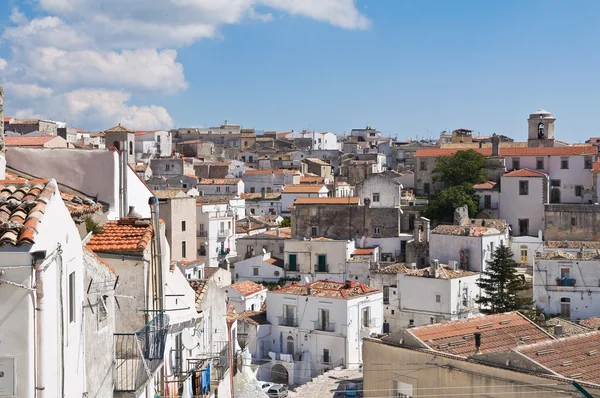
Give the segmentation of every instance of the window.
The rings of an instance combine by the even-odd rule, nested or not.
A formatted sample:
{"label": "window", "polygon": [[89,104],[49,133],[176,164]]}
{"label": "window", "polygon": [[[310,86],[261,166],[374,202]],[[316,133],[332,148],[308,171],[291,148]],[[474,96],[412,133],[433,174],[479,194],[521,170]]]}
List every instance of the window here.
{"label": "window", "polygon": [[484,208],[486,209],[490,209],[491,207],[491,195],[484,195]]}
{"label": "window", "polygon": [[520,158],[512,158],[512,166],[513,170],[517,170],[520,169]]}
{"label": "window", "polygon": [[255,193],[255,187],[250,187],[250,193]]}
{"label": "window", "polygon": [[220,193],[221,191],[221,187],[217,186],[216,188],[216,192]]}
{"label": "window", "polygon": [[69,308],[68,306],[69,315],[68,313],[70,323],[74,323],[76,318],[76,289],[75,282],[76,284],[75,276],[75,272],[69,273],[68,282],[68,298]]}
{"label": "window", "polygon": [[561,169],[569,169],[569,159],[568,157],[566,158],[561,158]]}
{"label": "window", "polygon": [[528,250],[527,246],[521,246],[520,249],[520,263],[527,263],[528,261]]}
{"label": "window", "polygon": [[315,226],[311,227],[311,237],[317,237],[318,231],[317,232],[317,228],[318,227]]}
{"label": "window", "polygon": [[297,254],[289,254],[288,259],[289,260],[289,264],[288,269],[291,271],[297,271],[298,269],[297,258]]}
{"label": "window", "polygon": [[529,184],[528,186],[528,181],[519,181],[519,195],[528,195],[528,190]]}
{"label": "window", "polygon": [[550,186],[552,187],[556,187],[560,188],[561,184],[561,180],[550,180]]}
{"label": "window", "polygon": [[435,296],[436,298],[436,303],[441,303],[441,295],[437,295]]}
{"label": "window", "polygon": [[427,170],[426,163],[425,161],[421,161],[420,164],[420,170]]}
{"label": "window", "polygon": [[205,256],[206,254],[206,247],[203,245],[201,245],[199,249],[198,249],[200,257],[201,256]]}
{"label": "window", "polygon": [[564,278],[570,278],[570,271],[571,271],[570,267],[561,267],[560,270],[560,275],[561,279]]}
{"label": "window", "polygon": [[584,169],[592,169],[592,158],[586,156],[584,159]]}
{"label": "window", "polygon": [[396,398],[412,398],[413,396],[413,386],[410,384],[404,383],[394,380],[393,383],[393,393],[394,393],[393,397]]}
{"label": "window", "polygon": [[383,303],[385,304],[389,304],[389,286],[383,286]]}
{"label": "window", "polygon": [[183,348],[182,333],[178,333],[180,334],[175,335],[174,354],[174,368],[173,370],[175,374],[181,374],[183,371]]}
{"label": "window", "polygon": [[536,169],[538,169],[539,170],[544,168],[544,159],[542,158],[536,158]]}
{"label": "window", "polygon": [[571,226],[575,226],[577,225],[576,220],[576,218],[575,217],[571,217]]}
{"label": "window", "polygon": [[228,186],[226,187],[225,188],[225,192],[228,193],[230,192],[230,187]]}
{"label": "window", "polygon": [[107,295],[103,295],[98,298],[98,307],[97,305],[98,311],[98,322],[101,322],[106,319],[108,315],[107,310],[107,300],[108,296]]}
{"label": "window", "polygon": [[251,304],[251,311],[255,311],[255,304]]}
{"label": "window", "polygon": [[529,219],[519,219],[518,222],[519,229],[518,231],[520,236],[525,236],[529,234],[529,230],[528,232],[529,226]]}
{"label": "window", "polygon": [[328,272],[327,262],[327,258],[326,254],[318,254],[317,257],[317,268],[316,272]]}
{"label": "window", "polygon": [[323,354],[322,363],[327,364],[331,363],[330,362],[330,356],[329,349],[323,349]]}
{"label": "window", "polygon": [[427,194],[431,193],[430,192],[430,184],[428,183],[424,183],[424,192]]}
{"label": "window", "polygon": [[255,215],[256,211],[255,208],[251,208],[250,210],[250,214]]}
{"label": "window", "polygon": [[165,166],[165,170],[168,171],[170,170],[170,164],[166,164]]}
{"label": "window", "polygon": [[361,326],[364,328],[370,327],[371,323],[370,314],[370,307],[366,307],[362,309],[362,311]]}
{"label": "window", "polygon": [[311,208],[310,211],[310,216],[312,217],[316,217],[317,215],[317,208]]}
{"label": "window", "polygon": [[253,267],[253,276],[258,276],[259,274],[259,268],[257,267]]}
{"label": "window", "polygon": [[266,193],[272,193],[272,188],[271,187],[267,187],[266,189]]}
{"label": "window", "polygon": [[570,298],[561,298],[561,299],[560,307],[561,317],[568,319],[570,319]]}
{"label": "window", "polygon": [[294,326],[296,322],[296,307],[297,306],[293,305],[284,304],[283,307],[283,320],[282,324],[286,326]]}
{"label": "window", "polygon": [[373,193],[373,202],[379,202],[380,200],[380,194],[378,193]]}
{"label": "window", "polygon": [[380,227],[374,227],[374,235],[380,235]]}
{"label": "window", "polygon": [[270,215],[274,215],[275,213],[275,209],[273,208],[269,208],[268,210],[268,214]]}
{"label": "window", "polygon": [[279,247],[279,251],[280,255],[282,253],[284,253],[284,245],[280,245]]}
{"label": "window", "polygon": [[186,242],[184,241],[182,241],[181,246],[181,256],[183,257],[187,257],[186,254]]}
{"label": "window", "polygon": [[578,197],[582,197],[583,195],[583,186],[579,185],[576,185],[574,188],[575,192],[575,196]]}
{"label": "window", "polygon": [[330,313],[328,309],[319,309],[318,314],[317,328],[318,330],[329,331],[330,316]]}
{"label": "window", "polygon": [[181,221],[181,228],[182,232],[185,232],[186,230],[186,221]]}

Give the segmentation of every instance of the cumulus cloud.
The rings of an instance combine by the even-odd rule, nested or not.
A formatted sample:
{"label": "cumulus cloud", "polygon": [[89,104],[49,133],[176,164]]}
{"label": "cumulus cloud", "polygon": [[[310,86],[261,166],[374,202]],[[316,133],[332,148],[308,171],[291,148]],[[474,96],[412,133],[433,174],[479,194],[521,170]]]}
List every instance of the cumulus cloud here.
{"label": "cumulus cloud", "polygon": [[32,99],[45,98],[49,97],[53,94],[53,90],[47,87],[43,87],[36,84],[24,84],[8,82],[4,85],[7,97],[13,97],[19,99]]}
{"label": "cumulus cloud", "polygon": [[0,71],[3,71],[6,67],[8,63],[7,62],[5,59],[0,58]]}

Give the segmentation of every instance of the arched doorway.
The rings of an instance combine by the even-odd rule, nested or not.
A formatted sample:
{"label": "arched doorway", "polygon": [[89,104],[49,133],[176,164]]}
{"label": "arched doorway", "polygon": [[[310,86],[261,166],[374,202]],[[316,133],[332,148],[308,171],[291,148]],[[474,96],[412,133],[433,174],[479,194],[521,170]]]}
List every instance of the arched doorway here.
{"label": "arched doorway", "polygon": [[275,364],[271,369],[271,378],[272,382],[286,385],[288,382],[289,377],[288,376],[288,372],[286,368],[282,365],[280,364]]}
{"label": "arched doorway", "polygon": [[560,200],[561,196],[560,189],[556,188],[552,188],[550,192],[550,203],[558,203],[562,202]]}

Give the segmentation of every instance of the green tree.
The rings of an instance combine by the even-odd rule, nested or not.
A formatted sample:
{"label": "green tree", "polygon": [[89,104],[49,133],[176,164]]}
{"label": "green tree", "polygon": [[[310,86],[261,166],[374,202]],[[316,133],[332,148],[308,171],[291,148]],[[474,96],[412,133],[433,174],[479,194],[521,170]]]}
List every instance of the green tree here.
{"label": "green tree", "polygon": [[454,218],[454,212],[456,208],[467,205],[470,215],[475,215],[478,209],[479,197],[475,193],[472,185],[466,183],[458,186],[452,186],[443,190],[434,198],[428,202],[421,214],[425,217],[438,222],[452,222]]}
{"label": "green tree", "polygon": [[523,308],[524,306],[532,304],[532,299],[524,297],[521,293],[529,289],[530,286],[526,283],[522,275],[517,274],[516,268],[518,264],[513,258],[513,254],[510,248],[502,244],[494,252],[491,260],[487,261],[487,267],[481,278],[478,280],[477,285],[482,289],[483,293],[475,302],[482,306],[481,312],[488,314],[493,314],[517,310]]}
{"label": "green tree", "polygon": [[484,169],[486,162],[486,158],[472,149],[457,151],[454,155],[438,157],[433,172],[433,183],[440,181],[444,183],[449,187],[460,185],[467,183],[472,185],[481,183],[486,181]]}
{"label": "green tree", "polygon": [[291,217],[287,216],[285,217],[283,217],[283,219],[279,224],[279,226],[280,228],[289,227],[291,226]]}

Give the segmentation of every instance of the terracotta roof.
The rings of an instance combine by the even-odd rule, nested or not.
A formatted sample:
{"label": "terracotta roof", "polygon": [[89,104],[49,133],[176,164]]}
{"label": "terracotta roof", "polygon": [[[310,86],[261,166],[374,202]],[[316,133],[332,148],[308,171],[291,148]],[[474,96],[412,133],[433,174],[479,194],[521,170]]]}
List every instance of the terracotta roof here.
{"label": "terracotta roof", "polygon": [[[431,271],[430,267],[415,269],[409,267],[402,263],[398,263],[396,264],[392,264],[388,266],[374,270],[373,273],[388,274],[404,274],[408,276],[426,277],[431,279]],[[452,279],[476,275],[479,273],[461,269],[454,270],[447,265],[441,264],[439,265],[437,279]]]}
{"label": "terracotta roof", "polygon": [[[560,337],[564,337],[583,333],[587,333],[591,331],[591,328],[586,327],[576,323],[558,317],[552,318],[545,321],[545,324],[539,325],[550,334],[554,334],[556,325],[561,325],[563,331]],[[558,335],[554,337],[559,337]]]}
{"label": "terracotta roof", "polygon": [[266,312],[249,311],[245,311],[237,315],[238,320],[243,322],[247,322],[253,325],[268,325],[269,323],[266,317]]}
{"label": "terracotta roof", "polygon": [[568,378],[600,384],[600,362],[598,358],[600,357],[600,331],[579,334],[550,341],[545,341],[525,346],[516,347],[516,351],[548,369],[558,374]]}
{"label": "terracotta roof", "polygon": [[155,133],[161,130],[150,130],[148,131],[135,131],[135,134],[136,136],[149,134],[151,133]]}
{"label": "terracotta roof", "polygon": [[26,184],[17,184],[5,182],[0,182],[0,245],[7,244],[16,245],[20,245],[24,243],[33,244],[36,236],[38,232],[37,228],[43,221],[43,217],[48,203],[58,190],[58,188],[55,180],[51,179],[46,182],[39,182],[34,185]]}
{"label": "terracotta roof", "polygon": [[375,248],[356,248],[352,253],[352,255],[372,255]]}
{"label": "terracotta roof", "polygon": [[512,171],[504,174],[503,177],[547,177],[546,173],[536,171],[525,168],[523,169],[514,170]]}
{"label": "terracotta roof", "polygon": [[415,336],[433,350],[465,357],[475,354],[474,335],[475,331],[481,333],[481,342],[480,353],[487,353],[507,351],[516,347],[521,342],[525,344],[532,344],[537,342],[551,340],[552,337],[523,316],[516,312],[498,314],[476,317],[407,329],[407,332]]}
{"label": "terracotta roof", "polygon": [[478,184],[476,184],[472,187],[476,190],[490,190],[494,189],[497,185],[497,183],[492,181],[486,181],[486,182]]}
{"label": "terracotta roof", "polygon": [[[285,239],[291,239],[291,227],[286,227],[282,228],[279,228],[279,237]],[[274,230],[272,229],[263,233],[266,235],[273,236],[277,236],[277,231],[276,229]]]}
{"label": "terracotta roof", "polygon": [[145,172],[148,168],[149,166],[146,164],[136,164],[135,167],[135,171],[138,172]]}
{"label": "terracotta roof", "polygon": [[223,179],[216,178],[218,179],[212,178],[203,178],[198,181],[197,185],[234,185],[238,184],[241,180],[240,178],[221,178]]}
{"label": "terracotta roof", "polygon": [[600,170],[600,159],[599,161],[594,163],[592,169],[592,171],[597,172],[599,172]]}
{"label": "terracotta roof", "polygon": [[249,200],[279,200],[281,197],[281,193],[265,193],[265,197],[263,199],[262,194],[263,193],[241,193],[240,196],[242,199]]}
{"label": "terracotta roof", "polygon": [[263,261],[270,264],[271,264],[280,268],[283,268],[284,266],[284,260],[276,257],[272,257]]}
{"label": "terracotta roof", "polygon": [[261,170],[249,169],[244,172],[244,175],[248,174],[249,175],[263,175],[276,174],[280,175],[287,174],[294,174],[292,175],[301,174],[296,170],[288,170],[284,169],[272,170]]}
{"label": "terracotta roof", "polygon": [[247,297],[260,292],[268,289],[262,285],[248,280],[244,281],[233,284],[229,287],[235,290],[240,293],[244,296]]}
{"label": "terracotta roof", "polygon": [[12,118],[13,117],[4,117],[3,119],[4,123],[9,123]]}
{"label": "terracotta roof", "polygon": [[380,290],[370,287],[365,284],[350,282],[350,287],[346,287],[345,283],[338,282],[324,281],[319,280],[305,285],[299,285],[295,282],[289,285],[270,292],[297,295],[308,295],[308,288],[311,288],[310,296],[317,297],[325,297],[347,299],[380,292]]}
{"label": "terracotta roof", "polygon": [[22,136],[18,137],[12,136],[5,136],[5,146],[37,147],[41,147],[48,142],[58,137],[56,136]]}
{"label": "terracotta roof", "polygon": [[153,235],[153,226],[149,219],[141,219],[130,217],[125,217],[117,221],[109,221],[103,227],[103,232],[95,235],[87,242],[87,247],[96,252],[140,252],[144,250],[150,241]]}
{"label": "terracotta roof", "polygon": [[294,200],[294,205],[327,205],[325,204],[334,205],[359,205],[359,198],[355,197],[334,197],[312,198],[301,197]]}
{"label": "terracotta roof", "polygon": [[597,249],[592,251],[586,251],[575,253],[571,253],[560,250],[546,251],[540,253],[537,258],[539,259],[552,260],[566,260],[589,261],[595,261],[600,260],[600,250]]}
{"label": "terracotta roof", "polygon": [[236,199],[235,195],[203,195],[205,196],[200,196],[196,197],[196,201],[197,205],[206,204],[223,204],[227,203],[231,200]]}
{"label": "terracotta roof", "polygon": [[290,185],[284,185],[282,189],[282,194],[299,193],[318,193],[324,188],[326,189],[325,185],[309,185],[305,184],[303,185],[294,185],[288,184]]}
{"label": "terracotta roof", "polygon": [[94,202],[94,201],[88,198],[72,195],[67,193],[61,192],[61,197],[65,205],[69,211],[72,216],[78,216],[96,213],[97,212],[103,210],[104,206],[102,204]]}
{"label": "terracotta roof", "polygon": [[125,127],[120,124],[118,124],[118,125],[104,131],[105,132],[128,132],[133,133],[133,131]]}
{"label": "terracotta roof", "polygon": [[203,297],[206,292],[208,288],[208,281],[206,280],[192,279],[188,279],[188,283],[195,293],[195,298],[196,310],[199,311],[200,307]]}
{"label": "terracotta roof", "polygon": [[323,184],[325,179],[323,178],[325,177],[311,176],[302,176],[304,177],[300,177],[300,184],[316,184],[320,183]]}
{"label": "terracotta roof", "polygon": [[593,317],[582,320],[579,321],[579,324],[587,328],[596,330],[600,329],[600,318],[598,317]]}
{"label": "terracotta roof", "polygon": [[[581,155],[591,155],[598,154],[597,150],[594,146],[588,145],[581,145],[579,146],[553,147],[540,147],[536,148],[522,147],[501,147],[499,150],[499,155],[504,157],[509,156],[558,156]],[[450,156],[461,150],[472,149],[486,157],[492,156],[492,148],[421,148],[416,151],[414,157],[429,157]]]}
{"label": "terracotta roof", "polygon": [[210,279],[219,269],[223,269],[219,267],[204,267],[203,273],[204,279]]}

